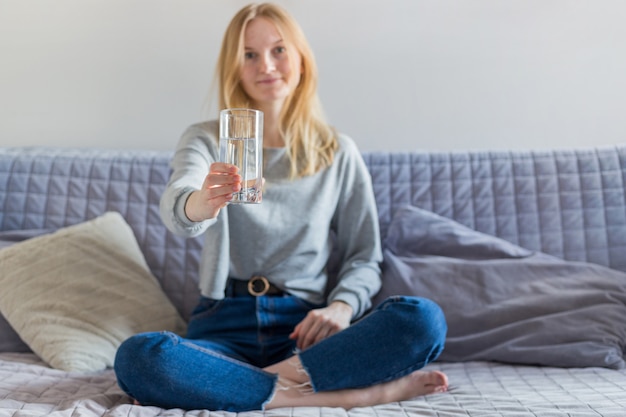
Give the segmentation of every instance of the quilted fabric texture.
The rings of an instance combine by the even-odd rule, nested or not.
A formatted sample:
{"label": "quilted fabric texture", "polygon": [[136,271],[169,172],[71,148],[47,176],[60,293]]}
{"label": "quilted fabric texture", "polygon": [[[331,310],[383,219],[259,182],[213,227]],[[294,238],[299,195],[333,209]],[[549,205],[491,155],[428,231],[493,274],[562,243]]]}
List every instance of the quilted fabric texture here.
{"label": "quilted fabric texture", "polygon": [[[420,207],[453,219],[471,228],[506,239],[518,245],[571,260],[594,262],[626,271],[626,200],[623,192],[626,179],[626,145],[592,150],[530,152],[466,153],[365,153],[364,158],[372,176],[384,236],[397,209],[408,204]],[[107,211],[119,211],[131,226],[149,266],[179,310],[187,316],[197,301],[197,275],[200,239],[181,239],[167,232],[159,219],[158,202],[169,175],[170,152],[124,151],[65,149],[0,149],[0,231],[24,229],[55,229],[94,218]],[[370,408],[359,408],[348,411],[336,408],[307,408],[274,410],[245,413],[249,417],[287,415],[335,417],[418,415],[431,416],[482,416],[486,415],[521,416],[623,416],[626,405],[624,372],[598,368],[572,369],[504,365],[495,363],[471,362],[467,363],[434,363],[431,368],[444,370],[452,382],[448,393]],[[227,416],[220,412],[170,410],[132,405],[116,385],[110,369],[94,377],[79,377],[46,367],[33,356],[0,353],[0,408],[10,415],[101,416]]]}
{"label": "quilted fabric texture", "polygon": [[96,217],[108,211],[118,211],[131,226],[149,266],[174,304],[185,318],[195,306],[199,292],[197,288],[198,260],[201,246],[201,239],[182,239],[168,232],[161,222],[158,211],[159,199],[169,177],[169,162],[171,154],[166,152],[132,151],[114,151],[91,149],[0,149],[0,230],[37,229],[51,230],[79,223]]}
{"label": "quilted fabric texture", "polygon": [[[372,176],[383,238],[394,214],[400,207],[410,204],[455,220],[475,230],[499,237],[531,250],[536,250],[568,260],[591,262],[626,272],[626,145],[593,149],[528,152],[416,152],[396,153],[374,152],[364,153],[364,159]],[[159,200],[169,176],[171,152],[165,152],[48,148],[0,148],[0,230],[33,229],[55,229],[93,218],[107,211],[118,211],[131,226],[150,268],[182,315],[187,319],[197,300],[198,263],[202,238],[184,239],[173,235],[163,226],[158,213]]]}
{"label": "quilted fabric texture", "polygon": [[378,205],[383,238],[394,214],[402,206],[413,205],[452,219],[475,230],[502,238],[525,248],[540,251],[566,260],[591,262],[626,272],[626,145],[593,149],[541,151],[441,153],[420,152],[391,154],[367,152],[364,156],[372,176]]}
{"label": "quilted fabric texture", "polygon": [[[513,366],[483,362],[430,364],[427,368],[441,370],[449,376],[451,383],[449,391],[443,394],[418,397],[412,400],[371,407],[360,407],[349,410],[332,407],[305,407],[243,412],[238,414],[220,411],[195,410],[185,411],[177,409],[170,410],[133,405],[117,386],[113,372],[109,370],[95,375],[70,374],[47,368],[33,356],[2,353],[0,357],[0,415],[16,417],[78,417],[322,417],[480,417],[491,416],[514,417],[622,417],[626,408],[626,398],[623,387],[626,381],[626,373],[601,368],[567,369],[544,367]],[[12,386],[12,392],[4,389]]]}

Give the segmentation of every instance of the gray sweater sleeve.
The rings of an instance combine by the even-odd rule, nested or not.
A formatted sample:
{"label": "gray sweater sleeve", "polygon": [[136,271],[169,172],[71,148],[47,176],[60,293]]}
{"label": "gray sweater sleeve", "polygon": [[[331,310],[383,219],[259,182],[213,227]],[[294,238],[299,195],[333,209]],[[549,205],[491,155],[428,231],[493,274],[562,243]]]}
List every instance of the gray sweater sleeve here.
{"label": "gray sweater sleeve", "polygon": [[186,200],[193,191],[200,189],[205,178],[209,171],[210,164],[215,161],[218,155],[217,141],[206,133],[213,127],[210,122],[203,125],[195,125],[188,128],[184,133],[175,151],[175,155],[171,162],[172,174],[160,201],[160,213],[162,220],[169,230],[181,236],[192,237],[202,234],[215,220],[210,220],[202,222],[193,222],[188,219],[184,211]]}
{"label": "gray sweater sleeve", "polygon": [[328,301],[341,300],[352,306],[354,311],[354,318],[361,317],[371,306],[371,299],[379,290],[381,286],[381,275],[380,264],[382,257],[377,209],[370,175],[363,161],[360,153],[352,141],[342,143],[346,150],[344,157],[351,159],[344,165],[343,182],[340,186],[342,190],[333,220],[333,228],[336,234],[336,254],[340,261],[340,267],[335,288],[331,290]]}
{"label": "gray sweater sleeve", "polygon": [[228,214],[225,209],[217,218],[198,222],[194,222],[188,219],[185,213],[186,200],[193,191],[200,189],[212,163],[218,159],[217,126],[217,121],[211,121],[194,125],[188,128],[184,133],[176,149],[174,157],[171,163],[172,173],[160,202],[160,216],[167,228],[175,234],[186,237],[194,237],[205,234],[205,242],[203,246],[199,271],[200,280],[199,285],[202,294],[210,298],[219,299],[224,297],[223,289],[229,274],[229,251]]}

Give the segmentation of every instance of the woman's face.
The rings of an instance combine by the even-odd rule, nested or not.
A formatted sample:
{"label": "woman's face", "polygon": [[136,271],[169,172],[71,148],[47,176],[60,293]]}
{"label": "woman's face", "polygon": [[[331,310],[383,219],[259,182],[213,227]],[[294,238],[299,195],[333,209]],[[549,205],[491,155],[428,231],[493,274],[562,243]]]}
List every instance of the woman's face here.
{"label": "woman's face", "polygon": [[[284,40],[273,23],[268,19],[258,16],[249,22],[244,33],[244,41],[245,53],[243,66],[241,70],[241,82],[244,90],[258,107],[263,107],[270,104],[282,104],[287,97],[293,92],[300,81],[301,69],[301,57],[294,47]],[[294,48],[288,52],[287,48]]]}

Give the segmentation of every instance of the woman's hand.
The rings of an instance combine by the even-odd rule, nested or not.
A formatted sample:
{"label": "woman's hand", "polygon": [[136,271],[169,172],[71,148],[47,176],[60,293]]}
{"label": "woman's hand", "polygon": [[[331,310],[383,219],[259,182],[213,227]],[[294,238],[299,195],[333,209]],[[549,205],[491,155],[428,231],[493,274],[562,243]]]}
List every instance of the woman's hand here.
{"label": "woman's hand", "polygon": [[194,191],[189,197],[185,205],[185,212],[189,220],[197,222],[217,217],[221,209],[225,207],[232,198],[232,193],[240,191],[242,178],[238,173],[238,169],[235,165],[219,162],[211,164],[209,172],[204,181],[200,190]]}
{"label": "woman's hand", "polygon": [[340,301],[334,301],[328,307],[311,310],[303,320],[298,324],[290,335],[290,339],[296,340],[296,344],[299,349],[303,350],[328,337],[348,327],[352,318],[353,310],[348,304]]}

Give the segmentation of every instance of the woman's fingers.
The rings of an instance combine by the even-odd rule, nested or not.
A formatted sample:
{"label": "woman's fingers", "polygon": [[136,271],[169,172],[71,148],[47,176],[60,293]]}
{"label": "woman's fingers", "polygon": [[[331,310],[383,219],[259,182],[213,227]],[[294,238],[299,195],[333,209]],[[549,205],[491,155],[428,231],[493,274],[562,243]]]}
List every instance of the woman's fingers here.
{"label": "woman's fingers", "polygon": [[201,221],[208,219],[215,218],[221,209],[225,207],[232,198],[233,193],[240,191],[242,178],[238,173],[237,167],[233,165],[218,162],[211,164],[209,172],[205,178],[201,189],[191,194],[186,203],[185,210],[187,217],[193,221]]}
{"label": "woman's fingers", "polygon": [[227,174],[236,174],[239,170],[239,169],[236,165],[224,163],[222,162],[215,162],[211,164],[210,168],[210,172],[222,173]]}
{"label": "woman's fingers", "polygon": [[209,192],[209,198],[213,198],[231,195],[241,189],[241,183],[242,179],[238,173],[238,168],[234,165],[218,162],[211,164],[210,171],[205,180],[205,187]]}
{"label": "woman's fingers", "polygon": [[210,173],[207,179],[206,184],[206,188],[211,189],[219,187],[236,186],[241,187],[242,177],[237,174],[226,174]]}

